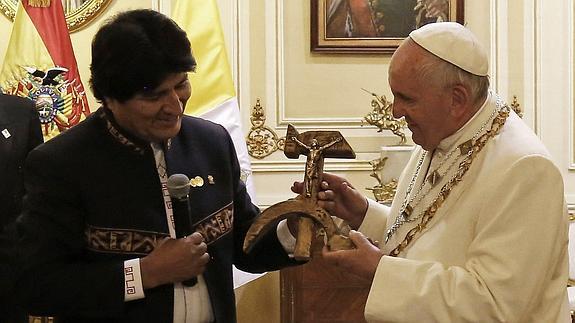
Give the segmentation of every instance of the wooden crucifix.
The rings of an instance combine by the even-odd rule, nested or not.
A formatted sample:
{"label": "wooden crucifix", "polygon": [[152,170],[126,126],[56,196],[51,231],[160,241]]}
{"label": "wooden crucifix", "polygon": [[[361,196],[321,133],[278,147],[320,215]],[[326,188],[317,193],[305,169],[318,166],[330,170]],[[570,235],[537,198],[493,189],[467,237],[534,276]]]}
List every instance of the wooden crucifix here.
{"label": "wooden crucifix", "polygon": [[328,246],[334,250],[352,248],[352,244],[347,237],[342,234],[327,211],[317,206],[317,193],[319,192],[323,174],[324,158],[355,158],[355,153],[339,131],[308,131],[300,134],[292,125],[288,125],[284,150],[285,155],[289,158],[296,159],[303,155],[307,156],[304,175],[304,191],[299,197],[275,204],[264,211],[254,222],[248,233],[244,242],[244,250],[249,252],[262,234],[266,231],[275,227],[280,220],[294,215],[298,217],[298,231],[294,256],[297,260],[309,260],[311,256],[311,243],[316,230],[315,222],[325,230],[328,240]]}

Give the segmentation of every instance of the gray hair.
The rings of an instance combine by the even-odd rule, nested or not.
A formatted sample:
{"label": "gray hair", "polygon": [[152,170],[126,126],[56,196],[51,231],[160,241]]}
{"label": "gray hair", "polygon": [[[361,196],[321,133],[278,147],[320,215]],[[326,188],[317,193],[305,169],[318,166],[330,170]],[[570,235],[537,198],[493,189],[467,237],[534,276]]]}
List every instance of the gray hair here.
{"label": "gray hair", "polygon": [[470,91],[473,104],[480,104],[482,99],[485,98],[489,88],[489,76],[480,76],[472,74],[432,54],[425,55],[426,59],[423,60],[418,68],[418,74],[420,78],[440,88],[446,88],[457,84],[461,84],[467,87]]}

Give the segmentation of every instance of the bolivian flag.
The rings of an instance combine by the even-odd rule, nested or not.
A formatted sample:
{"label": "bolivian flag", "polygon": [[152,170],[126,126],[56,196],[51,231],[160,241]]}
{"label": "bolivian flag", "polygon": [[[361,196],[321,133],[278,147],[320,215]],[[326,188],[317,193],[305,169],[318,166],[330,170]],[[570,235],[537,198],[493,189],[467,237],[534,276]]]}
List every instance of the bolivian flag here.
{"label": "bolivian flag", "polygon": [[190,75],[192,87],[192,96],[187,103],[185,110],[186,114],[198,116],[223,125],[232,137],[249,194],[255,204],[255,193],[249,176],[251,172],[250,161],[244,136],[242,131],[240,114],[227,54],[216,0],[179,0],[174,6],[172,16],[179,26],[186,31],[191,43],[194,56],[198,64],[195,72]]}
{"label": "bolivian flag", "polygon": [[66,23],[61,0],[21,0],[19,2],[6,54],[0,74],[0,87],[3,92],[28,98],[34,101],[38,110],[45,140],[49,139],[63,131],[73,126],[90,113],[83,85],[81,81]]}

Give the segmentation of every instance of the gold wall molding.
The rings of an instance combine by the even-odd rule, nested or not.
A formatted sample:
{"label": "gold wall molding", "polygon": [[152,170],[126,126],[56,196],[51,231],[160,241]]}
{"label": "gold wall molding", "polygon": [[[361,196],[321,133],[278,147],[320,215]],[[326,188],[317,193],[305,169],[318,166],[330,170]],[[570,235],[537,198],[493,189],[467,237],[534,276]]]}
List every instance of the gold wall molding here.
{"label": "gold wall molding", "polygon": [[285,137],[278,137],[274,130],[264,124],[266,120],[264,107],[262,106],[259,98],[257,98],[256,105],[252,108],[252,112],[250,117],[250,121],[252,125],[250,130],[246,138],[247,149],[250,156],[257,159],[262,159],[270,155],[275,151],[284,149],[285,141]]}

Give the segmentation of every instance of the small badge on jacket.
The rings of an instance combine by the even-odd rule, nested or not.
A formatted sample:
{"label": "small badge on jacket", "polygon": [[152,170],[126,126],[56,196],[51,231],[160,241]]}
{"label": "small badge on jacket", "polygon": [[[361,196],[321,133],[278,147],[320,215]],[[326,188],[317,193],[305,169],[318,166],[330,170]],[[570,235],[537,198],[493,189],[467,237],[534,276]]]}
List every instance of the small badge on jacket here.
{"label": "small badge on jacket", "polygon": [[193,187],[202,187],[204,185],[204,181],[202,177],[198,176],[196,176],[190,180],[190,185]]}
{"label": "small badge on jacket", "polygon": [[9,129],[5,129],[3,130],[2,131],[2,135],[7,139],[11,137],[11,135],[9,131],[7,130]]}

